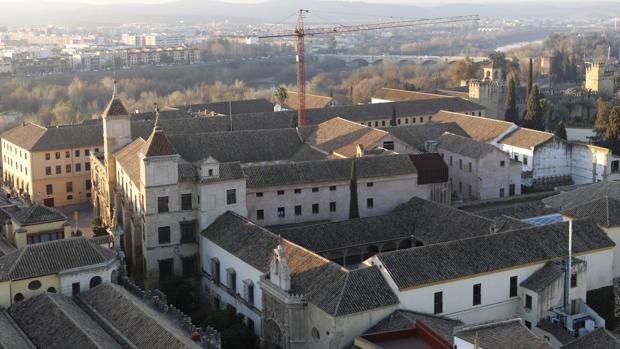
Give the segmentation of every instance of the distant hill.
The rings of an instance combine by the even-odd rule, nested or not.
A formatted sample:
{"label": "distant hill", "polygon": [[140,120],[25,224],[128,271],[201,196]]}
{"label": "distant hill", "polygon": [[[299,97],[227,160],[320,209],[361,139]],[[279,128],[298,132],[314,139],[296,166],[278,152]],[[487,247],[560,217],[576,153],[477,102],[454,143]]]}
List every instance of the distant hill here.
{"label": "distant hill", "polygon": [[[8,25],[41,24],[68,25],[114,25],[122,23],[153,22],[175,23],[183,19],[187,23],[196,23],[217,20],[227,20],[235,22],[254,23],[279,22],[287,16],[302,8],[314,10],[323,18],[335,23],[371,21],[375,18],[394,16],[415,18],[428,17],[438,17],[477,14],[483,17],[524,18],[610,18],[611,14],[620,12],[620,3],[599,3],[587,1],[565,5],[555,2],[519,2],[484,4],[449,4],[431,7],[402,4],[394,5],[357,2],[322,1],[316,0],[273,0],[258,4],[226,3],[214,0],[180,0],[176,2],[149,5],[133,3],[102,5],[67,3],[43,3],[30,0],[4,0],[0,14],[0,23]],[[372,16],[359,16],[366,13]]]}

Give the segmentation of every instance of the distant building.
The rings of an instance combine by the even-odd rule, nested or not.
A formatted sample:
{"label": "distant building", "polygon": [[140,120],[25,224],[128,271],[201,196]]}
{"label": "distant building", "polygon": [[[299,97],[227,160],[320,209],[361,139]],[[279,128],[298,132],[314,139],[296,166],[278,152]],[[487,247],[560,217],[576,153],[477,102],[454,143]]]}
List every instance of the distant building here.
{"label": "distant building", "polygon": [[[315,95],[306,93],[305,97],[306,109],[311,109],[332,107],[338,105],[338,102],[331,97],[325,96]],[[299,110],[299,96],[297,92],[293,91],[287,91],[287,97],[282,107],[285,109],[294,110]]]}
{"label": "distant building", "polygon": [[586,68],[586,77],[585,88],[597,93],[601,96],[608,99],[613,97],[619,85],[618,80],[620,77],[620,68],[613,65],[601,64],[595,63]]}

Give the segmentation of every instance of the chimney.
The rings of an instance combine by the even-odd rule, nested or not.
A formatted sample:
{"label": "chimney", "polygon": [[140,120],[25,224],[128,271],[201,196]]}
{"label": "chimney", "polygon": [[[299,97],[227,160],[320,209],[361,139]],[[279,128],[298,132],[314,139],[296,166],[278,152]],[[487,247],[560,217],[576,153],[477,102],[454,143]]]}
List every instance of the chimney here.
{"label": "chimney", "polygon": [[364,149],[362,145],[360,144],[359,143],[356,147],[356,153],[355,157],[362,157],[364,154]]}

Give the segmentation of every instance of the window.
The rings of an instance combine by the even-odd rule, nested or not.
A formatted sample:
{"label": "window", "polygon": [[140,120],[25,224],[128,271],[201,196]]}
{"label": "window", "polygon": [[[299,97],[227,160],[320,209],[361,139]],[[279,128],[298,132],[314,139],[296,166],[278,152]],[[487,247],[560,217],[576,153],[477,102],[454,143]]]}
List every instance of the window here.
{"label": "window", "polygon": [[85,162],[84,167],[85,167],[85,171],[90,171],[91,169],[90,162]]}
{"label": "window", "polygon": [[80,155],[80,150],[75,150],[75,157],[79,157]]}
{"label": "window", "polygon": [[49,287],[47,290],[48,293],[57,293],[57,289],[56,291],[55,287]]}
{"label": "window", "polygon": [[254,286],[251,280],[250,279],[250,283],[247,284],[246,291],[246,299],[250,304],[254,305]]}
{"label": "window", "polygon": [[229,268],[225,271],[227,271],[227,284],[228,288],[232,290],[234,292],[236,292],[237,287],[236,286],[236,272],[233,268]]}
{"label": "window", "polygon": [[573,288],[577,287],[577,275],[578,274],[575,273],[571,274],[570,284],[571,288]]}
{"label": "window", "polygon": [[182,222],[178,225],[180,225],[181,239],[181,243],[192,243],[196,242],[196,226],[195,222],[191,221],[193,222]]}
{"label": "window", "polygon": [[257,220],[263,220],[264,218],[264,210],[262,209],[258,209],[257,212]]}
{"label": "window", "polygon": [[529,329],[531,330],[532,326],[530,321],[525,320],[525,326]]}
{"label": "window", "polygon": [[92,186],[92,183],[90,179],[89,179],[85,181],[85,186],[86,190],[91,190]]}
{"label": "window", "polygon": [[416,123],[416,118],[414,118],[416,117],[412,118],[412,123]]}
{"label": "window", "polygon": [[184,210],[191,210],[192,208],[192,194],[190,193],[186,193],[188,194],[181,194],[181,209]]}
{"label": "window", "polygon": [[66,151],[65,154],[65,158],[70,158],[70,151]]}
{"label": "window", "polygon": [[500,161],[500,167],[504,167],[505,165],[505,161]]}
{"label": "window", "polygon": [[236,203],[236,189],[229,189],[227,190],[226,191],[226,201],[227,205],[237,204]]}
{"label": "window", "polygon": [[459,169],[462,169],[463,167],[463,163],[462,159],[459,159]]}
{"label": "window", "polygon": [[301,205],[297,205],[297,207],[296,205],[294,209],[295,211],[295,216],[300,216],[302,213],[302,207]]}
{"label": "window", "polygon": [[336,210],[336,202],[330,202],[329,205],[330,212],[335,212]]}
{"label": "window", "polygon": [[72,284],[72,294],[75,295],[80,293],[80,283],[78,282]]}
{"label": "window", "polygon": [[282,190],[278,190],[277,193],[277,195],[284,195],[284,191]]}
{"label": "window", "polygon": [[99,276],[95,276],[91,278],[89,284],[90,288],[96,287],[97,286],[102,283],[102,278]]}
{"label": "window", "polygon": [[524,155],[523,156],[523,163],[524,165],[528,165],[528,157]]}
{"label": "window", "polygon": [[515,194],[515,184],[509,184],[509,194],[510,196],[514,196]]}
{"label": "window", "polygon": [[53,185],[51,184],[47,184],[46,187],[46,194],[48,195],[52,195],[53,193]]}
{"label": "window", "polygon": [[170,243],[170,227],[168,226],[164,226],[166,227],[159,227],[158,230],[158,242],[159,244],[163,244]]}
{"label": "window", "polygon": [[45,174],[48,176],[52,174],[51,166],[50,168],[49,166],[45,168]]}
{"label": "window", "polygon": [[383,148],[387,150],[394,150],[394,141],[384,141],[383,144]]}
{"label": "window", "polygon": [[318,214],[319,212],[319,204],[317,203],[313,204],[312,205],[312,213],[314,214]]}
{"label": "window", "polygon": [[256,195],[256,197],[263,197],[263,192],[257,192]]}
{"label": "window", "polygon": [[72,172],[72,168],[71,164],[66,164],[65,167],[65,171],[66,173],[70,173]]}
{"label": "window", "polygon": [[509,297],[516,297],[517,295],[517,290],[518,276],[514,276],[510,277],[510,286]]}
{"label": "window", "polygon": [[17,302],[20,302],[24,300],[24,297],[22,293],[18,293],[14,295],[14,300],[17,304]]}
{"label": "window", "polygon": [[472,170],[472,164],[470,161],[468,164],[468,172],[470,172],[471,174]]}
{"label": "window", "polygon": [[370,209],[374,207],[374,199],[372,198],[367,198],[366,203],[367,201],[367,208],[371,208]]}
{"label": "window", "polygon": [[99,152],[99,148],[96,148],[95,147],[94,152],[98,153],[96,152]]}
{"label": "window", "polygon": [[443,312],[443,297],[442,292],[437,292],[435,293],[434,294],[434,314],[439,314]]}
{"label": "window", "polygon": [[211,273],[213,278],[215,279],[216,283],[219,283],[220,281],[220,263],[218,259],[214,257],[214,258],[211,259],[211,269],[212,267]]}
{"label": "window", "polygon": [[55,174],[61,174],[61,167],[60,165],[56,165],[55,168]]}
{"label": "window", "polygon": [[67,197],[67,200],[73,200],[73,196],[71,195],[67,195],[66,199]]}
{"label": "window", "polygon": [[168,212],[169,211],[168,202],[168,197],[166,196],[162,196],[164,197],[158,197],[158,213]]}
{"label": "window", "polygon": [[294,194],[300,194],[302,193],[302,189],[294,189]]}
{"label": "window", "polygon": [[336,191],[336,186],[330,186],[329,189],[331,191]]}
{"label": "window", "polygon": [[481,303],[481,284],[477,284],[473,285],[473,305],[480,305]]}
{"label": "window", "polygon": [[372,182],[367,182],[367,187],[374,187],[374,183]]}
{"label": "window", "polygon": [[506,196],[505,195],[505,190],[504,188],[500,188],[499,192],[499,196],[502,197]]}
{"label": "window", "polygon": [[38,290],[41,286],[42,285],[40,281],[36,280],[32,281],[28,284],[28,289],[31,290]]}
{"label": "window", "polygon": [[50,153],[45,153],[45,160],[50,160],[51,156],[50,158]]}
{"label": "window", "polygon": [[532,299],[531,295],[526,295],[525,300],[525,309],[531,309],[532,307]]}
{"label": "window", "polygon": [[55,152],[55,157],[56,159],[60,159],[60,152]]}
{"label": "window", "polygon": [[459,192],[462,193],[462,183],[463,182],[459,181]]}
{"label": "window", "polygon": [[453,158],[451,155],[449,158],[449,165],[452,166],[453,162]]}
{"label": "window", "polygon": [[514,154],[513,158],[514,158],[515,161],[519,161],[519,157],[518,154]]}
{"label": "window", "polygon": [[277,209],[278,213],[278,217],[285,217],[285,208],[283,207],[278,207]]}
{"label": "window", "polygon": [[409,119],[407,118],[403,119],[405,120],[405,124],[408,124],[409,123]]}
{"label": "window", "polygon": [[69,193],[73,192],[73,187],[72,182],[66,182],[66,192]]}
{"label": "window", "polygon": [[468,185],[468,195],[471,196],[472,194],[472,186],[470,185]]}
{"label": "window", "polygon": [[382,126],[385,126],[386,124],[384,119],[383,121],[381,121]]}
{"label": "window", "polygon": [[319,192],[319,188],[317,187],[313,187],[312,190],[312,192]]}
{"label": "window", "polygon": [[89,149],[85,149],[84,152],[85,156],[89,156],[90,154],[90,150]]}
{"label": "window", "polygon": [[160,260],[158,261],[159,267],[159,276],[160,280],[164,280],[173,275],[173,259],[171,258],[169,259]]}
{"label": "window", "polygon": [[181,257],[182,263],[182,274],[183,276],[187,276],[196,274],[196,264],[197,266],[196,260],[196,256],[190,256],[186,257]]}
{"label": "window", "polygon": [[75,166],[75,172],[81,172],[81,163],[76,163]]}

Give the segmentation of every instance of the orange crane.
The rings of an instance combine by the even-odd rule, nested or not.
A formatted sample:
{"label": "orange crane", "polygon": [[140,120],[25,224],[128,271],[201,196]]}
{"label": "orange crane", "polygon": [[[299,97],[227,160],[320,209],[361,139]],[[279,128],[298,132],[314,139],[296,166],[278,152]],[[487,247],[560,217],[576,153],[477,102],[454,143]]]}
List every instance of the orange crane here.
{"label": "orange crane", "polygon": [[303,126],[306,122],[305,99],[305,53],[304,40],[305,36],[313,36],[344,33],[373,30],[395,28],[452,23],[475,21],[479,20],[478,15],[449,17],[426,19],[405,20],[377,23],[333,26],[329,27],[305,28],[304,23],[304,16],[311,11],[300,8],[296,26],[293,33],[281,33],[257,35],[259,39],[263,38],[296,37],[296,43],[297,80],[299,101],[298,114],[298,126]]}

